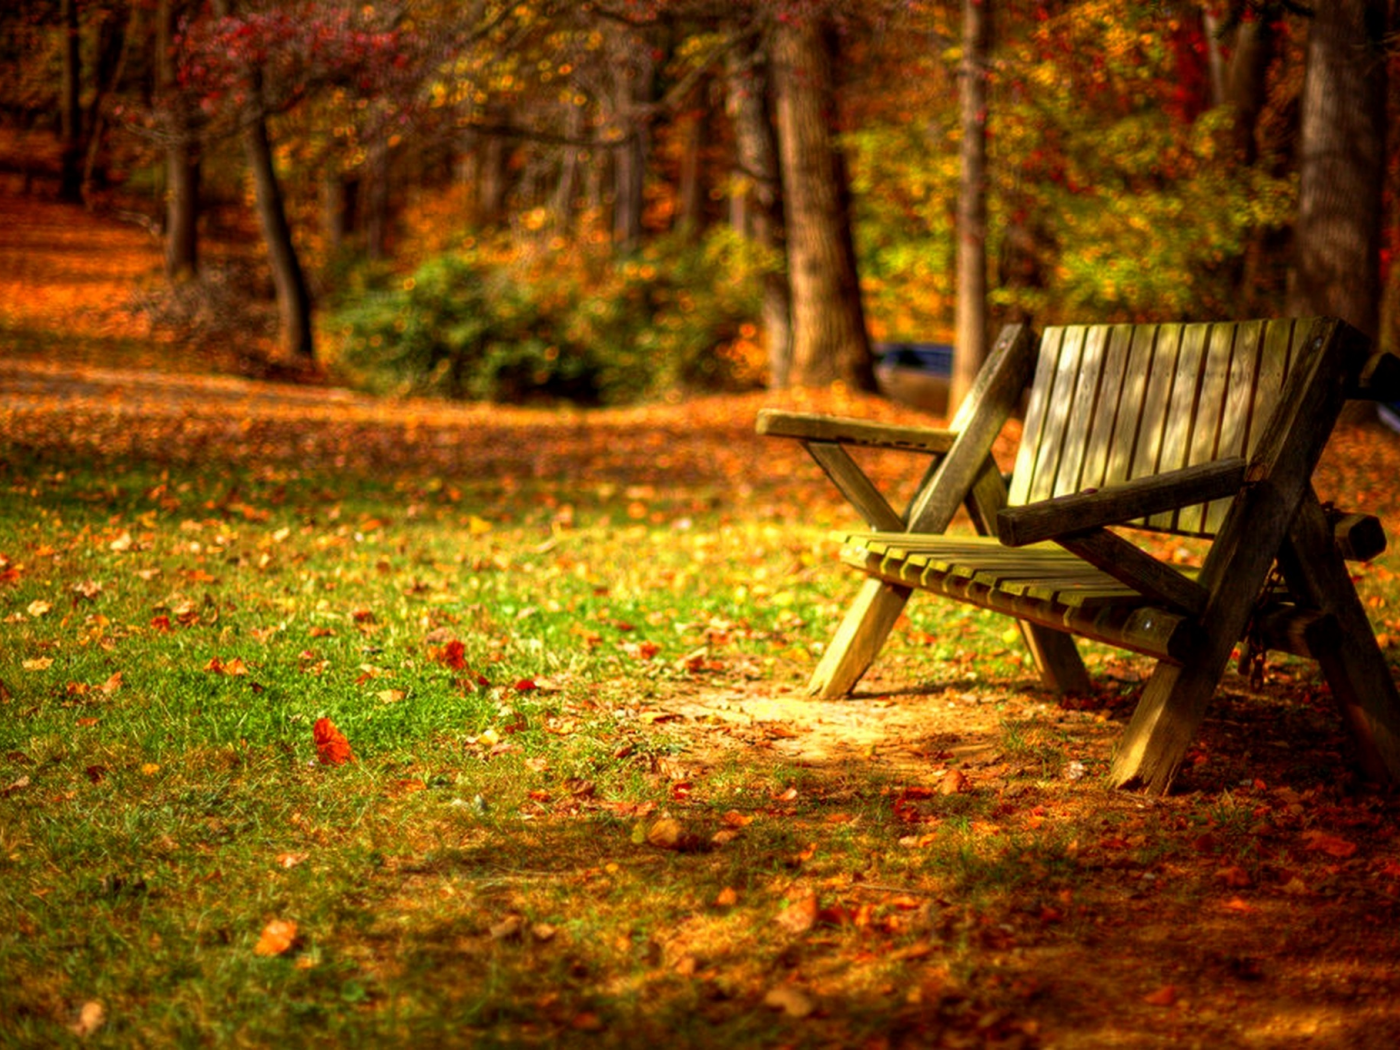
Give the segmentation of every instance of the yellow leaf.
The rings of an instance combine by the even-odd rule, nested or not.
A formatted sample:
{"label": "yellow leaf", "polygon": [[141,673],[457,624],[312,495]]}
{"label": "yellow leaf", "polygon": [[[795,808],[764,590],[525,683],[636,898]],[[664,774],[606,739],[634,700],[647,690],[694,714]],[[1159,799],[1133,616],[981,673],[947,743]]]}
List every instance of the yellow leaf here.
{"label": "yellow leaf", "polygon": [[26,610],[31,617],[41,617],[49,613],[53,607],[48,601],[40,600],[35,600],[28,605]]}
{"label": "yellow leaf", "polygon": [[491,532],[493,528],[492,523],[476,515],[471,515],[468,521],[468,528],[471,535],[480,535]]}
{"label": "yellow leaf", "polygon": [[48,669],[54,662],[52,658],[46,657],[23,660],[21,665],[25,671],[42,671]]}
{"label": "yellow leaf", "polygon": [[388,689],[377,692],[376,695],[380,700],[386,703],[393,703],[403,699],[406,695],[405,691],[394,689]]}

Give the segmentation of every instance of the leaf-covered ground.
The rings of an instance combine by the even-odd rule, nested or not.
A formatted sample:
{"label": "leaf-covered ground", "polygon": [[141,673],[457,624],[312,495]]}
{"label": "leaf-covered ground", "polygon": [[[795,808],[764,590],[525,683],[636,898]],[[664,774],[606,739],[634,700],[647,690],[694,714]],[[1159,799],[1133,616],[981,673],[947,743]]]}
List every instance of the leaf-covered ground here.
{"label": "leaf-covered ground", "polygon": [[[849,702],[807,700],[801,685],[854,583],[835,563],[828,532],[851,519],[797,450],[751,435],[760,396],[588,413],[373,401],[338,390],[263,383],[201,371],[201,359],[142,327],[127,304],[157,265],[157,245],[142,231],[40,201],[0,196],[0,973],[0,1043],[501,1044],[1111,1047],[1391,1047],[1400,1036],[1397,802],[1357,782],[1349,744],[1310,665],[1274,663],[1262,688],[1227,679],[1176,793],[1161,800],[1106,791],[1098,778],[1148,667],[1104,649],[1089,651],[1097,692],[1059,704],[1038,689],[1007,621],[916,600],[876,672]],[[1376,511],[1396,530],[1400,445],[1382,430],[1339,431],[1319,483],[1325,498]],[[1400,593],[1383,557],[1357,574],[1387,645]],[[827,394],[802,405],[890,419],[917,418],[882,402]],[[875,465],[891,481],[918,473],[889,456]]]}

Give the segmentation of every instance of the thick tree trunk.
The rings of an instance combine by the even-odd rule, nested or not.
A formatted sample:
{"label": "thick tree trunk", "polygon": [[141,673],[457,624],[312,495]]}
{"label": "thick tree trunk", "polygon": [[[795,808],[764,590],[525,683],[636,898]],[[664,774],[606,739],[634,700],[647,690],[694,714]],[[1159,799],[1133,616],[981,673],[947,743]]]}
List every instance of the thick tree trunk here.
{"label": "thick tree trunk", "polygon": [[60,103],[61,164],[60,179],[60,199],[76,203],[82,201],[82,169],[84,156],[83,135],[83,116],[81,104],[81,70],[80,27],[76,0],[62,0],[60,7],[60,21],[63,34]]}
{"label": "thick tree trunk", "polygon": [[[749,53],[731,55],[727,77],[727,107],[733,128],[737,166],[731,218],[737,230],[764,248],[782,252],[784,245],[783,215],[775,134],[769,102],[768,69],[761,49],[755,49]],[[762,319],[767,348],[770,388],[783,389],[789,385],[792,357],[791,306],[788,277],[785,268],[764,276]]]}
{"label": "thick tree trunk", "polygon": [[368,167],[368,199],[366,203],[366,253],[369,259],[378,261],[389,258],[393,231],[393,212],[391,192],[391,159],[389,146],[381,134],[371,148],[367,163]]}
{"label": "thick tree trunk", "polygon": [[1307,49],[1307,67],[1302,100],[1299,197],[1294,283],[1289,305],[1294,313],[1337,315],[1373,337],[1378,334],[1380,293],[1379,261],[1386,134],[1385,107],[1387,81],[1384,36],[1388,15],[1387,0],[1335,0],[1316,6]]}
{"label": "thick tree trunk", "polygon": [[829,27],[814,19],[782,21],[774,29],[773,70],[789,264],[793,334],[792,382],[802,386],[820,386],[838,382],[863,391],[876,388],[856,269],[846,172],[832,129],[835,107],[833,62],[834,48]]}
{"label": "thick tree trunk", "polygon": [[962,63],[959,75],[961,112],[960,185],[957,218],[957,288],[954,366],[950,387],[948,412],[951,416],[971,388],[987,355],[987,263],[986,146],[988,54],[991,30],[991,0],[964,0],[964,39]]}
{"label": "thick tree trunk", "polygon": [[705,190],[702,178],[702,152],[704,144],[705,118],[703,111],[695,111],[681,120],[679,130],[681,148],[678,177],[676,227],[691,238],[697,237],[703,229]]}

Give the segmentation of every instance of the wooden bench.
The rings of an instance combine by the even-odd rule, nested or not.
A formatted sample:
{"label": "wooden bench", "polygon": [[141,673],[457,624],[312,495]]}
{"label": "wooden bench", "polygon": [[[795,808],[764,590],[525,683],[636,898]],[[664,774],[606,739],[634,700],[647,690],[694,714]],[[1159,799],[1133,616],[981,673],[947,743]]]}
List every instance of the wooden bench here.
{"label": "wooden bench", "polygon": [[[1400,387],[1400,357],[1372,353],[1365,337],[1341,321],[1322,319],[1173,325],[1094,325],[1048,328],[1039,340],[1023,326],[1006,328],[948,430],[900,427],[770,410],[759,414],[759,433],[799,440],[870,526],[845,537],[842,558],[868,577],[813,674],[810,692],[827,697],[848,694],[872,662],[915,588],[1015,616],[1046,685],[1058,692],[1085,690],[1090,683],[1072,635],[1154,656],[1158,661],[1115,754],[1110,778],[1118,786],[1167,791],[1238,643],[1250,654],[1275,649],[1317,659],[1372,776],[1400,782],[1400,697],[1344,562],[1383,551],[1386,539],[1377,518],[1324,508],[1310,479],[1347,397],[1395,398]],[[931,464],[907,510],[896,511],[849,453],[850,446],[901,449],[929,456]],[[1131,540],[1133,529],[1210,539],[1200,570],[1185,570],[1157,559]],[[992,443],[1030,386],[1020,444],[1008,485],[991,456]],[[946,534],[959,507],[967,509],[977,535]]]}

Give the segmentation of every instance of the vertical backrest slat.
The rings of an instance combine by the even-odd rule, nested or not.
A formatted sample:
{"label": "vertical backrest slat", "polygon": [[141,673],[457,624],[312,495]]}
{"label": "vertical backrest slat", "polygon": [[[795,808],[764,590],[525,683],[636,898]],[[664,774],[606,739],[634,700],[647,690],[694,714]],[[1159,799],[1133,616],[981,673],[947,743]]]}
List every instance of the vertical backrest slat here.
{"label": "vertical backrest slat", "polygon": [[[1251,425],[1260,393],[1259,385],[1261,358],[1264,345],[1264,323],[1252,320],[1235,326],[1234,343],[1224,395],[1223,412],[1217,441],[1211,458],[1246,456]],[[1202,516],[1197,531],[1211,535],[1218,529],[1230,504],[1230,500],[1217,500],[1202,507]],[[1272,407],[1272,401],[1261,409],[1265,411]],[[1203,457],[1192,462],[1206,461]]]}
{"label": "vertical backrest slat", "polygon": [[[1206,339],[1204,359],[1200,373],[1194,418],[1187,440],[1189,446],[1185,465],[1195,465],[1213,461],[1223,454],[1219,450],[1222,433],[1227,428],[1232,362],[1239,326],[1234,324],[1220,324],[1210,327]],[[1204,525],[1206,504],[1197,504],[1178,509],[1173,528],[1184,533],[1200,533]],[[1245,400],[1252,400],[1251,392],[1246,388],[1244,394]]]}
{"label": "vertical backrest slat", "polygon": [[1130,328],[1130,344],[1124,376],[1120,388],[1119,406],[1113,432],[1112,444],[1102,481],[1105,485],[1130,479],[1141,434],[1141,425],[1150,377],[1158,371],[1155,358],[1159,333],[1157,327],[1144,325]]}
{"label": "vertical backrest slat", "polygon": [[1093,326],[1083,330],[1083,340],[1077,379],[1071,399],[1072,410],[1065,429],[1059,464],[1053,485],[1052,495],[1060,495],[1081,491],[1081,473],[1093,423],[1099,412],[1099,403],[1107,330],[1104,326]]}
{"label": "vertical backrest slat", "polygon": [[1108,345],[1104,353],[1099,386],[1098,405],[1090,422],[1083,463],[1080,471],[1081,487],[1101,487],[1104,483],[1113,448],[1113,436],[1118,424],[1123,403],[1123,390],[1131,347],[1133,328],[1127,325],[1097,327],[1098,338]]}
{"label": "vertical backrest slat", "polygon": [[[1284,321],[1203,324],[1070,326],[1045,330],[1009,496],[1013,506],[1234,456],[1251,456],[1276,404],[1308,323]],[[1219,500],[1153,516],[1142,527],[1191,535],[1213,535],[1223,522],[1231,501]]]}
{"label": "vertical backrest slat", "polygon": [[1060,468],[1060,459],[1066,432],[1074,406],[1073,395],[1076,387],[1085,331],[1083,327],[1076,326],[1065,329],[1059,351],[1058,360],[1047,408],[1028,499],[1032,501],[1048,498],[1054,494],[1054,483]]}

